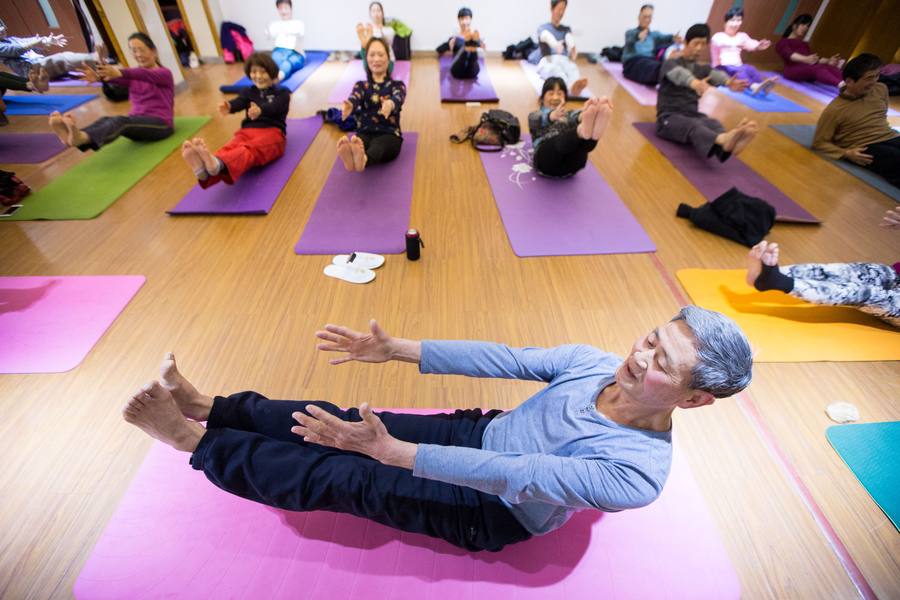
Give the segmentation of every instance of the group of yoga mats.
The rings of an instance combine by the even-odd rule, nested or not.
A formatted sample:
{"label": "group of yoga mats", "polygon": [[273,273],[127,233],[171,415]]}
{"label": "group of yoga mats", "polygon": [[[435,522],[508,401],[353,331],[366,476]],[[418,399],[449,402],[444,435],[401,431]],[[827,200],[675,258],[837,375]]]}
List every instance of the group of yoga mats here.
{"label": "group of yoga mats", "polygon": [[347,171],[342,160],[338,157],[313,209],[309,219],[294,250],[296,254],[347,254],[360,251],[381,254],[396,254],[404,252],[406,247],[405,233],[409,227],[417,146],[417,132],[404,132],[402,149],[399,156],[390,163],[367,167],[362,173]]}
{"label": "group of yoga mats", "polygon": [[799,113],[808,113],[812,111],[781,96],[774,92],[770,92],[768,95],[752,94],[744,92],[735,92],[723,86],[718,86],[716,90],[730,98],[748,107],[757,112],[776,112]]}
{"label": "group of yoga mats", "polygon": [[[355,84],[359,81],[367,81],[367,76],[361,60],[351,60],[335,87],[328,98],[328,104],[341,104],[349,98]],[[392,79],[403,81],[409,93],[411,69],[411,62],[399,60],[395,61],[391,74]]]}
{"label": "group of yoga mats", "polygon": [[4,221],[92,219],[99,215],[200,129],[211,118],[207,117],[175,117],[175,131],[173,135],[163,140],[152,142],[137,142],[121,138],[104,147],[44,187],[28,196],[23,202],[23,208],[10,217],[5,217]]}
{"label": "group of yoga mats", "polygon": [[[188,455],[155,441],[75,583],[74,596],[79,600],[159,599],[163,598],[248,600],[292,598],[317,599],[500,599],[580,600],[596,598],[691,600],[738,600],[741,586],[679,444],[674,444],[672,471],[658,500],[646,507],[612,514],[587,509],[572,517],[561,529],[496,552],[466,552],[440,540],[399,531],[349,515],[326,512],[301,513],[281,511],[222,492],[188,464]],[[441,411],[405,410],[411,413],[432,413]]]}
{"label": "group of yoga mats", "polygon": [[29,95],[7,95],[3,97],[7,107],[5,112],[6,116],[23,115],[48,115],[56,111],[63,113],[98,97],[96,94],[72,95],[31,94]]}
{"label": "group of yoga mats", "polygon": [[[797,82],[786,79],[782,74],[774,72],[769,71],[760,73],[767,77],[779,76],[778,84],[791,89],[824,104],[829,104],[839,93],[836,87],[816,82]],[[887,116],[899,116],[900,112],[888,107]]]}
{"label": "group of yoga mats", "polygon": [[900,360],[900,330],[854,308],[818,306],[810,304],[778,291],[759,292],[745,283],[746,270],[718,270],[686,269],[677,272],[677,277],[695,305],[720,312],[736,321],[745,332],[751,344],[761,350],[755,360],[759,362],[813,362],[824,361],[839,362]]}
{"label": "group of yoga mats", "polygon": [[[533,88],[540,97],[544,81],[538,73],[537,66],[532,64],[528,61],[523,59],[518,62],[520,64]],[[576,96],[569,94],[568,98],[571,100],[584,100],[595,96],[593,94],[588,88],[585,88],[580,95]]]}
{"label": "group of yoga mats", "polygon": [[550,179],[536,175],[532,163],[531,135],[523,135],[520,143],[496,153],[481,153],[482,162],[513,251],[519,257],[653,252],[657,247],[634,217],[591,163],[572,177],[564,179]]}
{"label": "group of yoga mats", "polygon": [[0,373],[57,373],[71,370],[81,362],[115,320],[146,280],[143,276],[70,276],[66,277],[0,277]]}
{"label": "group of yoga mats", "polygon": [[61,142],[56,134],[0,134],[0,164],[35,164],[43,162],[66,149],[65,145]]}
{"label": "group of yoga mats", "polygon": [[439,58],[441,102],[495,102],[499,100],[493,87],[483,59],[479,59],[480,69],[476,79],[457,79],[451,75],[450,68],[453,62],[454,57],[443,57]]}
{"label": "group of yoga mats", "polygon": [[762,176],[737,157],[732,157],[724,163],[715,158],[708,158],[689,145],[683,145],[659,138],[655,132],[656,123],[634,123],[634,125],[708,201],[712,201],[735,186],[744,194],[764,200],[776,209],[776,220],[809,223],[821,222],[796,203]]}
{"label": "group of yoga mats", "polygon": [[[846,160],[835,160],[819,153],[819,156],[872,186],[895,200],[900,201],[900,190],[875,173],[863,167]],[[775,130],[805,147],[810,149],[813,141],[816,125],[769,125]]]}
{"label": "group of yoga mats", "polygon": [[260,215],[268,214],[282,190],[321,127],[322,121],[321,117],[315,116],[304,119],[287,119],[286,151],[283,156],[269,164],[251,169],[245,173],[231,187],[221,182],[204,191],[198,183],[169,213],[175,215],[184,214],[215,214]]}
{"label": "group of yoga mats", "polygon": [[829,442],[873,499],[897,528],[900,529],[900,453],[900,422],[885,422],[883,423],[851,424],[831,426],[826,431],[826,436]]}
{"label": "group of yoga mats", "polygon": [[[308,51],[306,54],[306,62],[302,68],[292,74],[279,85],[293,92],[307,79],[311,76],[313,72],[327,60],[328,52]],[[220,86],[221,93],[238,93],[243,88],[253,86],[253,82],[246,76],[232,84]]]}

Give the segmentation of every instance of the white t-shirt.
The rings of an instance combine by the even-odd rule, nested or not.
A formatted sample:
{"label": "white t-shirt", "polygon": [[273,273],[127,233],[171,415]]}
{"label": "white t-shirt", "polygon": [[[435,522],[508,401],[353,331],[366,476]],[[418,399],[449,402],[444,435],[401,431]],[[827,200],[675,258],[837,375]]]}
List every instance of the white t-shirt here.
{"label": "white t-shirt", "polygon": [[297,19],[289,20],[276,20],[271,23],[268,29],[269,35],[275,38],[275,48],[291,49],[305,56],[303,49],[303,38],[305,31],[303,23]]}

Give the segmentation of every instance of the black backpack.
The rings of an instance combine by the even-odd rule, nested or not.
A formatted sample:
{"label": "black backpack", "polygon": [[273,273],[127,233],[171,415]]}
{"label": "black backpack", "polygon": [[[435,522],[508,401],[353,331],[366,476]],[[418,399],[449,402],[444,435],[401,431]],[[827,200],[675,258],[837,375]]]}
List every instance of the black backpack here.
{"label": "black backpack", "polygon": [[516,58],[526,58],[536,46],[533,40],[529,37],[517,44],[508,46],[503,55],[503,59],[510,60]]}
{"label": "black backpack", "polygon": [[479,147],[475,137],[472,138],[472,144],[475,149],[483,152],[499,152],[508,144],[515,144],[519,142],[521,130],[518,119],[513,115],[506,111],[495,109],[491,109],[487,113],[483,113],[481,120],[480,127],[489,129],[493,131],[499,141],[499,147],[488,149]]}

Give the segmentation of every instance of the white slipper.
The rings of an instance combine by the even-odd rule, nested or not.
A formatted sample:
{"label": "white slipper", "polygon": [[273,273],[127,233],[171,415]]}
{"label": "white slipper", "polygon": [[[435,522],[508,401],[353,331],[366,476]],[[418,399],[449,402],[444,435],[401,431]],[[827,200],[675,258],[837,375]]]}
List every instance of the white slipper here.
{"label": "white slipper", "polygon": [[329,265],[324,268],[324,273],[329,276],[353,283],[363,284],[372,281],[375,277],[375,273],[369,269],[352,265]]}
{"label": "white slipper", "polygon": [[384,257],[379,255],[362,252],[357,252],[350,255],[338,255],[333,258],[333,265],[343,265],[350,264],[352,258],[352,264],[369,269],[375,269],[383,265],[385,261]]}

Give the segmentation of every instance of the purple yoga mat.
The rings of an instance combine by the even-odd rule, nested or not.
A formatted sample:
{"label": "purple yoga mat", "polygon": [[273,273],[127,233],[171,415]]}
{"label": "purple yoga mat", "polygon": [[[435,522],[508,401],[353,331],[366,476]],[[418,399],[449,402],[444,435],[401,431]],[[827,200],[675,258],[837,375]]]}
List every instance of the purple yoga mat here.
{"label": "purple yoga mat", "polygon": [[462,80],[454,78],[450,73],[453,57],[440,57],[439,62],[440,68],[441,102],[494,102],[499,100],[492,85],[483,59],[479,59],[480,69],[476,79]]}
{"label": "purple yoga mat", "polygon": [[48,82],[50,87],[101,87],[103,83],[99,82],[89,83],[88,82],[79,80],[77,71],[74,76],[70,76]]}
{"label": "purple yoga mat", "polygon": [[809,223],[817,223],[821,222],[791,199],[757,172],[737,157],[733,157],[724,163],[714,158],[707,158],[690,146],[675,143],[659,138],[655,132],[655,123],[634,123],[634,125],[708,201],[712,201],[735,186],[746,195],[763,199],[776,209],[776,220]]}
{"label": "purple yoga mat", "polygon": [[566,179],[549,179],[537,175],[532,166],[531,135],[522,135],[522,141],[497,153],[481,153],[482,162],[513,251],[520,257],[653,252],[657,248],[647,234],[592,164],[588,163],[585,169]]}
{"label": "purple yoga mat", "polygon": [[[328,99],[328,104],[342,104],[350,95],[356,82],[366,80],[367,76],[363,67],[361,60],[351,60],[340,79],[336,85]],[[392,71],[392,78],[395,80],[402,80],[407,88],[407,92],[409,92],[410,83],[411,65],[411,61],[394,61],[394,67]]]}
{"label": "purple yoga mat", "polygon": [[215,214],[260,215],[268,214],[285,185],[322,125],[322,120],[318,115],[304,119],[287,120],[287,135],[285,152],[282,157],[267,165],[251,169],[245,173],[231,186],[220,183],[204,190],[198,184],[168,213],[176,215],[183,214]]}
{"label": "purple yoga mat", "polygon": [[384,254],[397,254],[405,251],[405,233],[409,226],[417,145],[417,133],[405,132],[403,146],[398,158],[387,164],[369,167],[362,173],[348,172],[338,157],[299,240],[294,249],[296,254],[346,254],[357,251]]}
{"label": "purple yoga mat", "polygon": [[66,147],[55,134],[0,134],[0,164],[34,164],[43,162],[66,149]]}
{"label": "purple yoga mat", "polygon": [[[836,87],[816,82],[797,82],[786,79],[781,73],[771,72],[761,72],[761,74],[767,77],[779,77],[778,84],[794,90],[824,104],[829,104],[839,93]],[[887,112],[887,116],[899,116],[900,112],[893,109],[889,108]]]}
{"label": "purple yoga mat", "polygon": [[637,83],[630,80],[624,77],[622,63],[616,62],[606,62],[601,65],[618,83],[625,90],[641,105],[648,106],[655,106],[657,102],[657,88]]}

